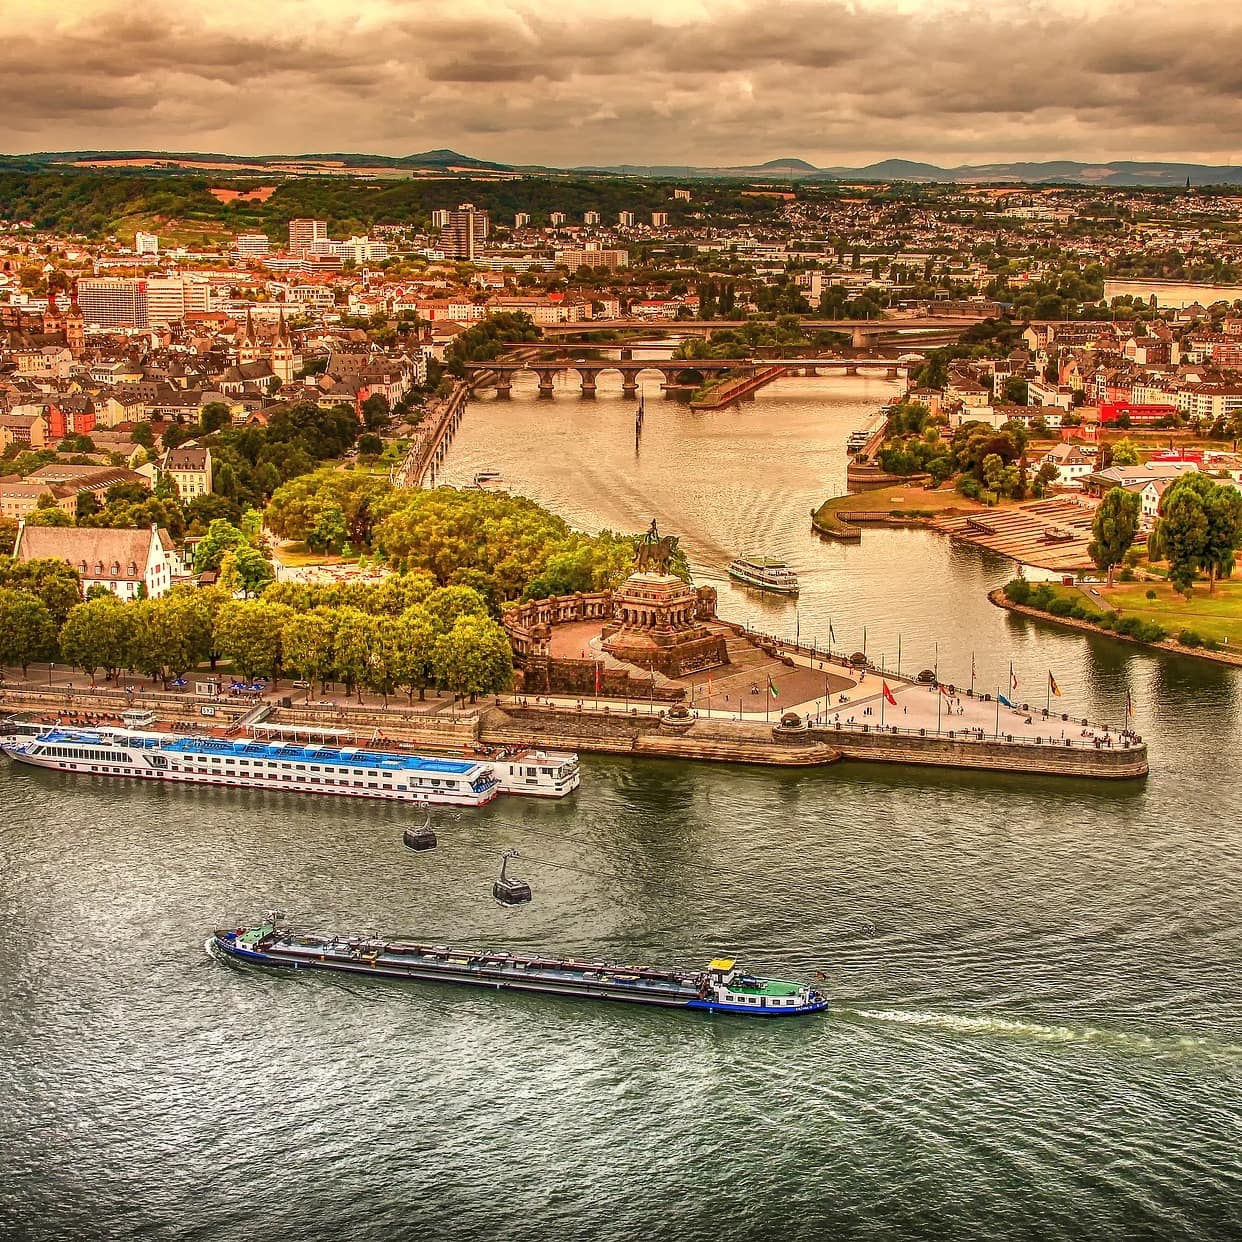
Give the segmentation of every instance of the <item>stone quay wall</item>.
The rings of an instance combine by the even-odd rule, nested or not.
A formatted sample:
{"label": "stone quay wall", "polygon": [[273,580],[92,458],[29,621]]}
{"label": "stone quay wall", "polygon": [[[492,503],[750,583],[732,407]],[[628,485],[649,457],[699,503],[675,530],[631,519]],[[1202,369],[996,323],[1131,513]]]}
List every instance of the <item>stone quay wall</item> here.
{"label": "stone quay wall", "polygon": [[1145,777],[1149,770],[1146,743],[1113,746],[1036,744],[990,739],[980,741],[942,736],[923,736],[906,731],[898,732],[822,729],[796,730],[831,745],[847,759],[905,764],[1100,779],[1131,779]]}

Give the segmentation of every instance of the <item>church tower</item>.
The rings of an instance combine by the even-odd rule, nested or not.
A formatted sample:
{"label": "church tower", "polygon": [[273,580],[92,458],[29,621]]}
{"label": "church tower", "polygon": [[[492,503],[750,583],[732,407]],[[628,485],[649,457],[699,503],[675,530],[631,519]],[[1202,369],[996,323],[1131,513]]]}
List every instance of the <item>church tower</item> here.
{"label": "church tower", "polygon": [[261,356],[258,339],[254,325],[251,310],[247,308],[245,328],[238,347],[238,364],[243,366],[260,360]]}
{"label": "church tower", "polygon": [[279,326],[271,351],[271,364],[273,372],[284,384],[293,380],[295,360],[291,334],[285,320],[283,308],[280,313]]}
{"label": "church tower", "polygon": [[84,316],[77,299],[77,288],[75,283],[71,295],[70,305],[64,319],[64,329],[66,344],[75,358],[81,357],[85,350],[85,323]]}
{"label": "church tower", "polygon": [[44,334],[53,334],[63,332],[64,322],[57,307],[55,290],[49,288],[47,308],[43,315],[43,325],[42,329]]}

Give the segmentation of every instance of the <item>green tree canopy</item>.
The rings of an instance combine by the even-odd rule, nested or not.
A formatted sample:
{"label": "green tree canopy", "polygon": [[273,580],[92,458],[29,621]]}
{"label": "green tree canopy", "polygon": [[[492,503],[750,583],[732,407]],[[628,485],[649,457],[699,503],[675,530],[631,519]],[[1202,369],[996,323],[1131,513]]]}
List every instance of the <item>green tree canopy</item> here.
{"label": "green tree canopy", "polygon": [[1106,571],[1111,586],[1114,567],[1120,563],[1131,546],[1138,529],[1141,510],[1141,500],[1138,494],[1115,486],[1106,495],[1097,509],[1092,522],[1093,539],[1088,548],[1088,553],[1100,571]]}
{"label": "green tree canopy", "polygon": [[0,667],[20,666],[24,677],[30,663],[53,658],[56,652],[56,626],[51,613],[42,599],[31,591],[0,586]]}

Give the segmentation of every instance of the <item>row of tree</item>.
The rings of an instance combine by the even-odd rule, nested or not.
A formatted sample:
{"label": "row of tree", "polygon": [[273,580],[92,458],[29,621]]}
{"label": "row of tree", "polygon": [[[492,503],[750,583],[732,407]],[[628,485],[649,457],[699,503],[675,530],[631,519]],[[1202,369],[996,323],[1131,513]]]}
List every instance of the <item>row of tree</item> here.
{"label": "row of tree", "polygon": [[490,617],[483,597],[466,587],[437,588],[426,575],[409,575],[397,582],[344,594],[318,593],[315,588],[274,586],[265,598],[238,601],[224,588],[177,588],[162,598],[123,602],[109,592],[71,606],[59,625],[47,603],[34,590],[0,586],[0,663],[24,669],[36,661],[59,660],[82,669],[93,681],[100,672],[111,678],[126,669],[165,682],[222,659],[249,681],[261,675],[275,684],[289,673],[308,683],[343,682],[348,692],[370,690],[388,697],[399,690],[422,697],[428,687],[439,686],[468,697],[505,690],[512,681],[512,654],[502,627]]}

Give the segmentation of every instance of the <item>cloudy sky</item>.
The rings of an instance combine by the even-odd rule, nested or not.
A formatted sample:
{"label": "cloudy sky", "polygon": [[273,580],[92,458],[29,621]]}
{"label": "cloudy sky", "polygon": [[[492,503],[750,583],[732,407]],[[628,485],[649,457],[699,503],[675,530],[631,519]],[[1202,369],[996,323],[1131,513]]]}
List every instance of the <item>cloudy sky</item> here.
{"label": "cloudy sky", "polygon": [[1242,151],[1242,8],[1229,0],[956,0],[309,0],[0,0],[0,148],[12,152],[90,148],[275,153],[346,151],[398,155],[444,146],[490,160],[529,163],[743,163],[796,155],[818,164],[857,164],[891,155],[947,163],[999,159],[1179,159],[1225,163]]}

